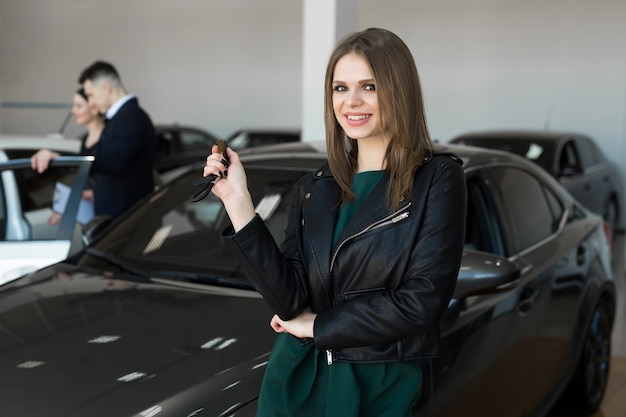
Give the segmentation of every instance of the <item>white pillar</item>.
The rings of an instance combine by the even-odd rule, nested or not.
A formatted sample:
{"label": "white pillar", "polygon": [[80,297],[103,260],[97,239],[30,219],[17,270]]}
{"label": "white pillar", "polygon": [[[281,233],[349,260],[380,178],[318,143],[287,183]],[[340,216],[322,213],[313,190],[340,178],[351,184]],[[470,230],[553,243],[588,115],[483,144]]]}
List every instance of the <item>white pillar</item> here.
{"label": "white pillar", "polygon": [[324,117],[324,80],[326,67],[329,57],[337,42],[347,34],[357,30],[358,0],[303,0],[303,67],[302,122],[302,141],[321,141],[325,140]]}

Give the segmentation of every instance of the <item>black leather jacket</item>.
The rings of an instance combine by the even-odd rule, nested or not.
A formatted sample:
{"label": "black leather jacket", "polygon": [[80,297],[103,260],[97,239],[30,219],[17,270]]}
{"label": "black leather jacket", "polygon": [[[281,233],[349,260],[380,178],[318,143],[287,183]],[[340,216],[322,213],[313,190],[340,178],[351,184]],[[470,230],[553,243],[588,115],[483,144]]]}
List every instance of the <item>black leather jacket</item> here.
{"label": "black leather jacket", "polygon": [[462,256],[464,238],[467,194],[462,162],[452,154],[437,154],[428,156],[415,175],[412,199],[405,199],[398,210],[390,212],[384,202],[389,178],[385,174],[345,229],[336,247],[331,247],[340,190],[327,165],[315,173],[305,176],[296,184],[284,242],[279,251],[259,215],[236,234],[226,231],[224,236],[234,249],[244,271],[273,310],[284,320],[292,319],[309,306],[317,315],[314,325],[314,343],[318,349],[327,351],[329,361],[368,362],[394,361],[437,356],[440,352],[439,322],[453,294]]}

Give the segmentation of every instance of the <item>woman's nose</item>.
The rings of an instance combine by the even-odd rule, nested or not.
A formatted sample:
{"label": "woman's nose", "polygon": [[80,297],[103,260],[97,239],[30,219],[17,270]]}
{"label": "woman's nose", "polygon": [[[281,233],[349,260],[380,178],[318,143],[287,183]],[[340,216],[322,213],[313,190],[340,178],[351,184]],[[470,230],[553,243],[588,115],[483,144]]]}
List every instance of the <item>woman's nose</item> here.
{"label": "woman's nose", "polygon": [[362,101],[361,95],[359,90],[357,89],[353,89],[348,91],[348,95],[346,99],[347,104],[352,106],[360,104]]}

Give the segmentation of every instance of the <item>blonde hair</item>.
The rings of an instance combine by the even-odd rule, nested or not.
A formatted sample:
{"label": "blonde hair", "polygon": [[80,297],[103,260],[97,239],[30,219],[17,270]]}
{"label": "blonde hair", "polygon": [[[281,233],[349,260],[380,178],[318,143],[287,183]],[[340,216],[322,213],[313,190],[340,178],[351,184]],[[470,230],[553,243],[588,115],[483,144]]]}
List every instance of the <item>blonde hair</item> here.
{"label": "blonde hair", "polygon": [[350,189],[350,183],[357,167],[358,146],[356,140],[347,137],[336,119],[333,108],[333,77],[336,64],[345,54],[356,54],[362,57],[369,65],[374,78],[379,106],[381,129],[390,140],[385,155],[385,170],[390,177],[390,186],[387,192],[387,202],[390,208],[396,208],[404,197],[410,197],[415,171],[423,163],[427,149],[433,148],[427,126],[419,78],[412,54],[404,42],[396,35],[388,30],[377,28],[370,28],[349,35],[338,44],[330,57],[325,76],[325,114],[326,142],[329,164],[335,178],[342,190],[341,202],[355,198]]}

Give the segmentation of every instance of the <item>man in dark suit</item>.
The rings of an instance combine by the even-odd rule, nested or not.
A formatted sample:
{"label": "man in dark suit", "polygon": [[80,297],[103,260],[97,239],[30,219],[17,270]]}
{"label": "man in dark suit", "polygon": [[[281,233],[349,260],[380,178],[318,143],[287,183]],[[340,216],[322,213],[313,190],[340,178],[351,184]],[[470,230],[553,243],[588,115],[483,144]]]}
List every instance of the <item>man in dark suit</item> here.
{"label": "man in dark suit", "polygon": [[114,218],[121,214],[154,189],[153,179],[156,137],[153,124],[149,116],[139,105],[136,96],[127,93],[115,68],[109,62],[97,61],[84,69],[78,80],[83,86],[89,99],[105,116],[107,121],[95,151],[95,161],[91,168],[94,178],[94,207],[95,215],[109,215]]}

